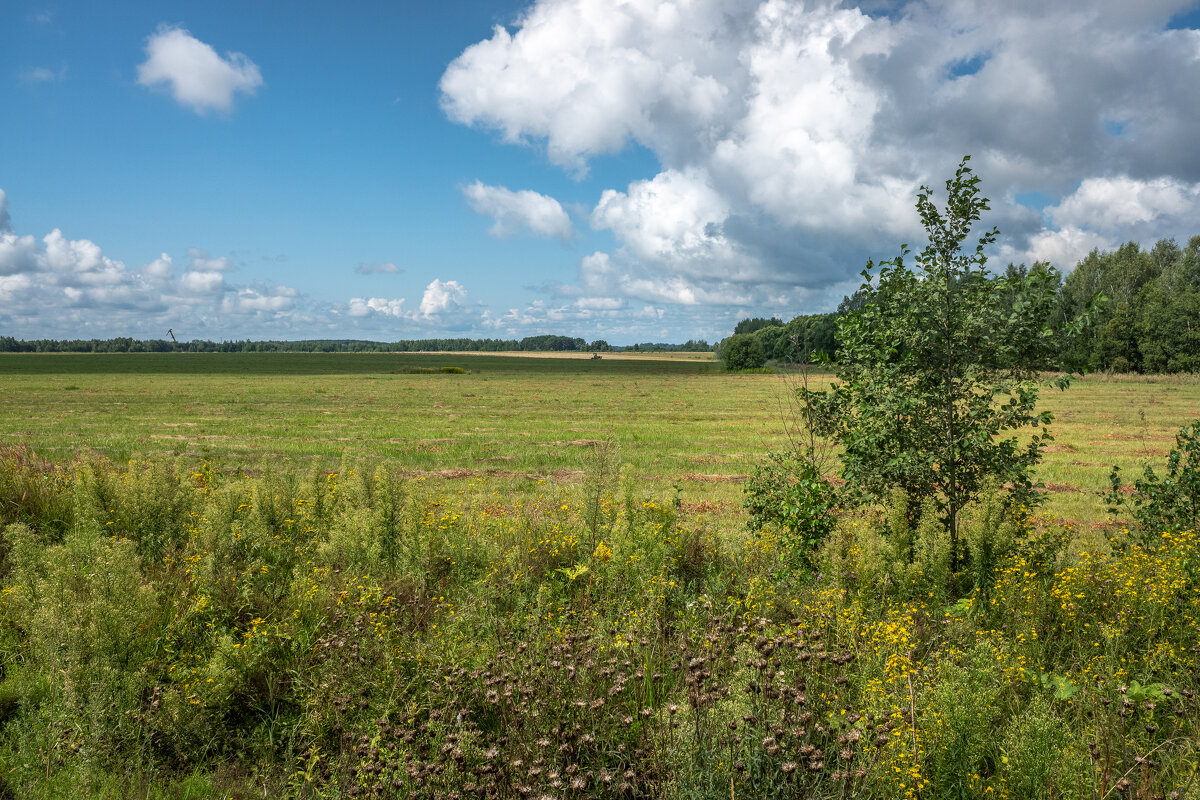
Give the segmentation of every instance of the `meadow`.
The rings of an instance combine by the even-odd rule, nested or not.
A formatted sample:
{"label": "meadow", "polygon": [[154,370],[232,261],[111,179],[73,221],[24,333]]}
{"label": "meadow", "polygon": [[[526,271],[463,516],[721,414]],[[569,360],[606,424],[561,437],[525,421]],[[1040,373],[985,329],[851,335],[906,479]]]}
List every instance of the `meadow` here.
{"label": "meadow", "polygon": [[1005,509],[989,498],[970,509],[964,531],[972,556],[953,574],[941,526],[907,509],[904,498],[847,515],[816,554],[792,553],[774,531],[748,532],[740,507],[742,478],[795,430],[784,376],[722,374],[714,361],[659,357],[554,359],[462,354],[143,354],[0,356],[0,797],[869,797],[873,798],[1198,797],[1200,541],[1193,531],[1144,532],[1106,515],[1099,495],[1112,464],[1161,466],[1179,428],[1200,415],[1200,379],[1088,376],[1064,393],[1043,391],[1057,437],[1041,470],[1047,501],[1041,509]]}
{"label": "meadow", "polygon": [[[279,460],[334,468],[345,454],[388,461],[403,471],[433,479],[578,480],[596,443],[611,440],[640,479],[659,491],[678,483],[686,499],[738,509],[742,481],[769,449],[786,448],[797,427],[792,406],[795,375],[722,373],[710,354],[617,354],[593,361],[589,355],[543,356],[484,354],[158,354],[7,354],[0,359],[0,444],[29,446],[42,457],[58,462],[89,453],[121,463],[135,456],[180,456],[197,461],[209,457],[224,469],[256,472]],[[1043,390],[1043,405],[1056,415],[1055,437],[1039,473],[1047,487],[1047,512],[1085,524],[1104,522],[1105,512],[1099,497],[1114,463],[1129,473],[1162,461],[1182,424],[1200,417],[1200,378],[1192,376],[1089,376],[1067,391]],[[442,368],[463,369],[463,374],[443,374]],[[812,375],[818,385],[828,376]]]}

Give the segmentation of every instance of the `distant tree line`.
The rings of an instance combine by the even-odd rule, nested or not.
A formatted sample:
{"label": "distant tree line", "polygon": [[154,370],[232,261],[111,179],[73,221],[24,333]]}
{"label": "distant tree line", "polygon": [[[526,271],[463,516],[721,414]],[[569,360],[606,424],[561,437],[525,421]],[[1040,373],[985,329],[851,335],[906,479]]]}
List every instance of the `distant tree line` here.
{"label": "distant tree line", "polygon": [[0,336],[0,352],[69,352],[108,353],[177,352],[417,352],[423,351],[498,352],[536,352],[569,351],[606,352],[629,350],[657,352],[680,351],[710,351],[714,348],[703,340],[689,340],[683,344],[645,343],[628,346],[614,346],[602,339],[589,342],[582,338],[553,335],[538,335],[517,340],[454,338],[407,340],[380,342],[363,340],[223,341],[195,340],[177,343],[161,339],[141,340],[130,338],[56,340],[52,339],[19,340],[9,336]]}
{"label": "distant tree line", "polygon": [[[1200,372],[1200,236],[1193,236],[1182,249],[1173,238],[1160,240],[1149,251],[1132,241],[1111,252],[1093,251],[1066,276],[1042,261],[1030,266],[1010,264],[1004,274],[1012,279],[1035,275],[1057,300],[1048,305],[1044,326],[1059,331],[1084,322],[1085,335],[1064,340],[1058,367],[1075,370],[1154,373]],[[797,316],[787,323],[779,318],[748,318],[738,323],[732,336],[717,344],[717,351],[733,369],[754,368],[772,360],[780,363],[823,360],[838,361],[837,318],[858,309],[863,302],[859,292],[844,298],[836,313]],[[727,357],[731,353],[736,364],[731,366]]]}
{"label": "distant tree line", "polygon": [[1200,236],[1193,236],[1182,249],[1171,239],[1161,240],[1148,252],[1131,242],[1112,252],[1089,254],[1061,284],[1061,313],[1068,321],[1084,311],[1088,300],[1097,291],[1108,299],[1084,340],[1069,355],[1094,369],[1121,372],[1171,373],[1200,371]]}
{"label": "distant tree line", "polygon": [[768,360],[782,363],[828,361],[836,360],[838,349],[836,334],[838,313],[800,315],[785,323],[779,318],[752,318],[739,322],[732,336],[720,342],[715,350],[730,369],[751,369],[763,366]]}

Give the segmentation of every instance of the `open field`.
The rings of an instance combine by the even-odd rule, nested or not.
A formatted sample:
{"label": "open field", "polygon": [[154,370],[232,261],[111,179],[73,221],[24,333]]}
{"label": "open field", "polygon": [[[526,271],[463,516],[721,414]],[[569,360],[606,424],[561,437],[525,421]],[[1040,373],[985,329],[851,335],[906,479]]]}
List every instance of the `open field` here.
{"label": "open field", "polygon": [[1200,539],[1195,532],[1107,526],[1097,497],[1111,463],[1161,462],[1176,429],[1198,414],[1200,381],[1090,377],[1066,393],[1044,395],[1062,421],[1044,470],[1055,520],[975,505],[965,513],[958,550],[939,523],[915,520],[901,503],[846,514],[814,551],[796,547],[782,531],[748,532],[740,507],[741,475],[786,437],[786,385],[779,375],[722,375],[704,361],[560,359],[454,355],[167,355],[157,356],[10,356],[0,364],[0,798],[427,798],[431,800],[808,798],[878,800],[1200,797]]}
{"label": "open field", "polygon": [[[575,479],[586,468],[596,442],[610,438],[620,447],[620,459],[650,484],[661,488],[679,482],[686,500],[737,507],[741,481],[768,449],[786,446],[789,423],[787,379],[776,375],[721,374],[709,354],[637,354],[593,360],[587,355],[437,354],[61,354],[0,356],[0,445],[26,445],[53,461],[92,451],[121,462],[137,455],[176,454],[215,459],[221,468],[257,470],[276,459],[337,465],[345,453],[394,462],[399,468],[454,480],[487,475],[496,480]],[[1161,465],[1179,427],[1200,416],[1200,377],[1096,376],[1080,379],[1069,391],[1043,390],[1043,405],[1056,415],[1055,436],[1040,473],[1049,490],[1048,512],[1086,522],[1101,522],[1105,513],[1096,493],[1106,488],[1111,465],[1138,472],[1144,464]],[[413,369],[465,368],[466,374],[413,374]]]}

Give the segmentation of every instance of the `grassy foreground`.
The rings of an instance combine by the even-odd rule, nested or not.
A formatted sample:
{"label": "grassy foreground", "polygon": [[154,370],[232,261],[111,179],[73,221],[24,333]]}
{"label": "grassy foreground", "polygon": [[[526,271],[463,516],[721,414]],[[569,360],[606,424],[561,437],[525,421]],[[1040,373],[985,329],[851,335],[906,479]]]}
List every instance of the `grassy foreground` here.
{"label": "grassy foreground", "polygon": [[[53,459],[8,447],[0,462],[0,797],[861,797],[865,798],[1200,797],[1197,615],[1200,610],[1200,538],[1186,531],[1146,540],[1133,532],[1002,513],[987,503],[971,510],[964,534],[974,555],[959,573],[950,575],[948,545],[937,524],[908,524],[903,502],[844,518],[809,570],[772,535],[749,535],[739,514],[708,503],[709,491],[735,505],[737,485],[686,479],[692,471],[750,469],[769,425],[782,437],[777,377],[704,374],[698,364],[637,362],[630,373],[613,361],[594,374],[514,363],[508,374],[453,358],[470,374],[359,373],[239,371],[61,372],[3,367],[4,431]],[[1131,445],[1165,452],[1179,412],[1197,401],[1197,383],[1091,379],[1055,400],[1075,401],[1058,432],[1063,477],[1082,485],[1069,462],[1102,459]],[[230,438],[155,440],[151,434],[186,420]],[[462,438],[432,452],[409,445],[441,424]],[[478,462],[485,441],[514,462]],[[353,432],[337,443],[322,423]],[[444,364],[417,360],[394,369]]]}
{"label": "grassy foreground", "polygon": [[1200,609],[1200,540],[1186,532],[1135,547],[1118,532],[1115,546],[1081,547],[1068,526],[1021,526],[990,508],[976,509],[967,536],[982,557],[953,577],[939,526],[905,527],[903,509],[846,520],[818,558],[818,574],[800,570],[770,535],[754,538],[643,491],[632,475],[599,457],[580,486],[535,484],[519,494],[478,484],[447,495],[378,464],[240,478],[184,469],[168,461],[61,469],[8,453],[0,479],[6,518],[0,607],[0,780],[7,797],[189,797],[1069,797],[1197,795],[1197,613]]}

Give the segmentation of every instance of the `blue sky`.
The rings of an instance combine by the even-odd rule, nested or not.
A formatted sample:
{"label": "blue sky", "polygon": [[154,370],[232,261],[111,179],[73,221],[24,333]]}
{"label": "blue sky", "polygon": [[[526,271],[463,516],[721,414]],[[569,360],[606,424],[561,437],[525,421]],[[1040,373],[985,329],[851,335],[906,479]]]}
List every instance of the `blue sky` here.
{"label": "blue sky", "polygon": [[804,4],[774,0],[678,0],[398,3],[49,3],[8,0],[0,14],[0,334],[23,338],[162,337],[169,326],[183,339],[513,337],[553,332],[623,343],[723,337],[744,316],[825,312],[855,288],[862,265],[920,237],[912,200],[921,183],[938,183],[970,152],[1003,235],[993,256],[1000,262],[1048,259],[1065,271],[1092,248],[1200,234],[1200,31],[1200,4],[1189,2],[1010,3]]}

